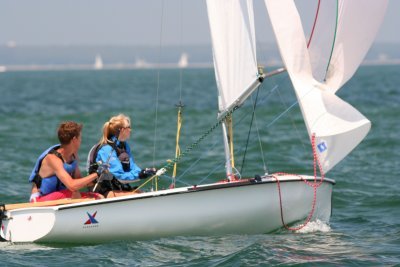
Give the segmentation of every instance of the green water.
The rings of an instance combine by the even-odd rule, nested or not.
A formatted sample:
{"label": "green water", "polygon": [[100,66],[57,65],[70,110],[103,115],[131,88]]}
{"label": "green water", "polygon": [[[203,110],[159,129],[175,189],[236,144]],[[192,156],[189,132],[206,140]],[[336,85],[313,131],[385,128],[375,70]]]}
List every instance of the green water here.
{"label": "green water", "polygon": [[[400,163],[399,140],[400,66],[375,66],[361,68],[354,77],[338,94],[372,121],[372,128],[366,139],[342,162],[327,174],[337,182],[334,188],[332,217],[329,225],[311,225],[303,233],[294,233],[283,230],[263,235],[235,235],[219,237],[180,237],[141,242],[118,242],[89,246],[67,246],[0,243],[1,266],[63,266],[67,265],[92,266],[126,265],[131,266],[254,266],[275,264],[334,265],[400,265],[400,192],[399,185]],[[213,69],[192,70],[163,70],[159,73],[155,70],[12,72],[0,73],[0,203],[25,202],[28,198],[30,186],[27,178],[38,155],[49,146],[57,142],[55,131],[59,121],[74,120],[84,123],[82,143],[79,155],[81,171],[85,168],[86,155],[90,147],[100,138],[102,125],[110,116],[123,112],[131,117],[133,128],[131,142],[137,163],[142,167],[160,167],[175,156],[176,108],[180,98],[184,105],[181,145],[182,149],[194,142],[216,122],[216,90]],[[264,173],[263,160],[271,173],[280,171],[313,174],[312,154],[298,106],[289,107],[296,101],[288,77],[284,74],[266,81],[261,88],[258,96],[256,116],[250,135],[250,143],[246,144],[251,119],[252,101],[247,101],[234,115],[236,167],[246,177]],[[195,149],[181,160],[178,171],[178,185],[210,182],[224,177],[221,129],[217,128]],[[165,176],[160,183],[161,187],[168,187],[170,180]],[[242,167],[243,155],[247,146],[246,161]],[[258,134],[261,138],[262,154]]]}

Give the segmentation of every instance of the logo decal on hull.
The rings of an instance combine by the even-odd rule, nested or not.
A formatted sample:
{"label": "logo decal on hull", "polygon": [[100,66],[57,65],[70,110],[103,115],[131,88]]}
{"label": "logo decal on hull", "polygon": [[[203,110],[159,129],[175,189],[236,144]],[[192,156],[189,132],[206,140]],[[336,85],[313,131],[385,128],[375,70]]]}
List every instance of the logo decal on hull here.
{"label": "logo decal on hull", "polygon": [[95,218],[95,217],[97,213],[97,211],[92,215],[90,215],[87,211],[87,214],[89,218],[84,224],[84,225],[97,224],[98,222]]}

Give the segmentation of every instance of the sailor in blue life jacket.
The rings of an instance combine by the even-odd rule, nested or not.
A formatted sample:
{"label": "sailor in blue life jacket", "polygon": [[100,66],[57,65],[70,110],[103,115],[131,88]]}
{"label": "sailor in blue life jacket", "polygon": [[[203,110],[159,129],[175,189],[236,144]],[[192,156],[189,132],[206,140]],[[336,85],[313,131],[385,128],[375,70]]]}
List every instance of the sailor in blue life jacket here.
{"label": "sailor in blue life jacket", "polygon": [[154,168],[148,168],[142,169],[137,166],[134,160],[131,149],[126,140],[130,137],[131,127],[130,118],[124,114],[120,114],[113,117],[103,125],[103,134],[98,144],[94,145],[89,153],[88,160],[89,173],[96,171],[96,163],[100,162],[107,165],[111,174],[116,178],[111,181],[104,181],[98,186],[96,191],[107,197],[117,196],[131,194],[137,191],[128,184],[138,180],[148,178],[154,175],[158,171]]}
{"label": "sailor in blue life jacket", "polygon": [[28,181],[32,182],[31,202],[54,200],[68,198],[102,198],[101,195],[88,192],[79,192],[78,190],[86,186],[98,178],[101,173],[108,171],[103,167],[94,173],[82,178],[81,173],[78,167],[78,161],[77,154],[81,144],[81,138],[82,124],[70,121],[60,123],[57,131],[60,144],[50,147],[41,154],[36,162]]}

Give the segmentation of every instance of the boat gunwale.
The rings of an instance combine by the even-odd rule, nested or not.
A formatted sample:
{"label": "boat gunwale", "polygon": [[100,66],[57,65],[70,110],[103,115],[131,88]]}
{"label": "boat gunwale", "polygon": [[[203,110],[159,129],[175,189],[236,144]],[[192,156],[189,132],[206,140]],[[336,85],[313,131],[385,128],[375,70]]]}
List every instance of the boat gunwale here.
{"label": "boat gunwale", "polygon": [[[254,178],[238,180],[233,182],[222,182],[210,184],[200,185],[195,185],[187,187],[175,188],[181,190],[175,191],[171,191],[175,189],[160,190],[153,192],[145,192],[144,195],[142,193],[112,198],[98,200],[94,200],[89,202],[85,202],[55,206],[49,207],[58,210],[63,210],[89,206],[107,204],[135,200],[166,196],[199,192],[206,191],[248,186],[260,185],[261,184],[277,183],[277,180],[272,178],[272,176],[264,176],[261,181],[258,181]],[[305,180],[314,182],[314,177],[309,176],[300,178],[293,175],[291,178],[280,179],[279,182],[281,183],[292,182],[297,182]],[[323,181],[331,184],[335,185],[335,180],[327,178],[324,178]],[[321,178],[317,177],[317,181],[321,181]],[[49,208],[47,207],[41,207],[36,209],[45,208]],[[145,194],[150,193],[152,194]]]}
{"label": "boat gunwale", "polygon": [[[262,176],[260,181],[254,178],[245,178],[231,182],[224,182],[224,181],[208,184],[198,185],[194,185],[172,189],[167,189],[151,192],[146,192],[118,197],[75,203],[52,206],[30,207],[9,210],[5,210],[4,213],[20,212],[26,210],[46,210],[51,209],[55,211],[60,210],[64,210],[77,208],[90,206],[107,204],[135,200],[166,196],[206,191],[223,189],[240,187],[245,186],[250,186],[273,183],[277,183],[277,180],[272,177],[272,175],[265,176]],[[304,176],[288,175],[287,176],[281,175],[277,175],[280,183],[293,182],[304,182],[303,180],[310,182],[314,182],[315,180],[313,176]],[[334,185],[336,184],[335,180],[324,177],[323,181]],[[321,181],[321,177],[317,177],[317,181]]]}

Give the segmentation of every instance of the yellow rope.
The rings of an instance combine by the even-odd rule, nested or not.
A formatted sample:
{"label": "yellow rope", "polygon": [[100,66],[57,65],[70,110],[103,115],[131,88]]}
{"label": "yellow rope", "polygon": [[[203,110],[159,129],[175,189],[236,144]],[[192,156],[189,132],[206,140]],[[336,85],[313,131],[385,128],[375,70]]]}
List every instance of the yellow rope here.
{"label": "yellow rope", "polygon": [[231,115],[226,118],[226,122],[228,126],[228,134],[230,150],[230,154],[231,164],[232,168],[236,168],[235,167],[234,161],[235,162],[234,158],[234,154],[233,137],[233,119],[232,115]]}
{"label": "yellow rope", "polygon": [[[136,188],[133,192],[134,193],[137,191],[149,182],[152,181],[153,181],[154,178],[159,177],[156,175],[154,175],[148,179],[146,180],[148,181],[146,181]],[[156,190],[157,192],[157,188],[156,186]],[[157,178],[156,181],[158,180]]]}
{"label": "yellow rope", "polygon": [[[230,115],[238,108],[236,107],[230,110],[222,117],[208,130],[195,142],[193,143],[184,150],[179,156],[172,160],[170,160],[163,168],[159,169],[165,171],[161,173],[163,173],[168,170],[177,162],[184,156],[190,153],[190,151],[197,147],[200,142],[214,130]],[[156,177],[158,177],[159,176],[155,175],[151,177],[148,180],[142,184],[132,192],[134,193]]]}
{"label": "yellow rope", "polygon": [[[176,143],[176,149],[175,158],[179,157],[181,152],[179,144],[180,134],[182,123],[182,106],[179,106],[178,112],[177,123]],[[172,178],[174,179],[176,177],[177,167],[177,162],[174,163]]]}

